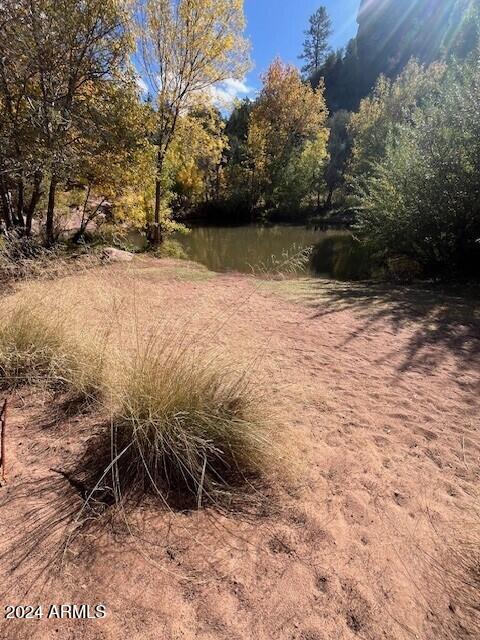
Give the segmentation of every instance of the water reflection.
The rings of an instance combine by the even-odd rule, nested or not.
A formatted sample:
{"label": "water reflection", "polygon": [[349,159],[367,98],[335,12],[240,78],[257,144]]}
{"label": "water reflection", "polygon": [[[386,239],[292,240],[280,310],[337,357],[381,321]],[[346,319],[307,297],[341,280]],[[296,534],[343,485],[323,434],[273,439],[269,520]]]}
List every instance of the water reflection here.
{"label": "water reflection", "polygon": [[[209,269],[216,272],[271,273],[282,271],[281,265],[285,262],[285,256],[292,258],[307,248],[312,247],[311,259],[298,273],[309,272],[318,275],[344,280],[356,280],[369,277],[371,269],[371,261],[365,249],[347,231],[321,231],[299,226],[252,226],[239,227],[193,227],[187,235],[177,234],[167,241],[165,246],[166,254],[175,257],[186,258],[204,265]],[[140,249],[144,249],[146,241],[143,236],[136,239],[128,238]]]}
{"label": "water reflection", "polygon": [[292,255],[317,244],[326,233],[296,226],[275,226],[271,227],[248,226],[244,227],[201,227],[193,228],[187,236],[180,235],[175,238],[181,245],[190,259],[205,265],[211,270],[219,272],[234,271],[246,273],[276,271],[284,259],[285,254]]}

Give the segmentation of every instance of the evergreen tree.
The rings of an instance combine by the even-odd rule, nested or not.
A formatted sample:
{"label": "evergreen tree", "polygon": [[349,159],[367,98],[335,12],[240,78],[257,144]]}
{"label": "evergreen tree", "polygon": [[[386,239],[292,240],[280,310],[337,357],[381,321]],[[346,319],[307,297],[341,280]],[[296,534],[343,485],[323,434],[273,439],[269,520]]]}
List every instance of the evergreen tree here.
{"label": "evergreen tree", "polygon": [[324,62],[329,50],[329,45],[328,41],[332,31],[332,26],[330,18],[325,7],[321,6],[309,19],[309,27],[305,32],[305,40],[303,46],[303,51],[299,58],[305,60],[305,64],[302,68],[303,73],[308,77],[318,72]]}

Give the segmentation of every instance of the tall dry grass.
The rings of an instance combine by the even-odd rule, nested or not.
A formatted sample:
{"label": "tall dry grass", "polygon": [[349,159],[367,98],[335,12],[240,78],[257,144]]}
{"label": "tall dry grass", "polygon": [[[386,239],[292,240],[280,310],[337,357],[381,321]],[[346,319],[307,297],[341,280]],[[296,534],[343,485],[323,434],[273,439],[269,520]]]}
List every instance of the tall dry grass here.
{"label": "tall dry grass", "polygon": [[102,263],[102,254],[94,248],[83,247],[70,248],[66,245],[60,244],[53,248],[47,249],[35,238],[12,236],[8,241],[0,236],[0,289],[6,285],[17,282],[39,279],[52,279],[75,273],[80,270],[94,267]]}
{"label": "tall dry grass", "polygon": [[87,402],[104,425],[97,434],[98,458],[90,457],[88,476],[101,482],[107,478],[118,501],[131,492],[148,491],[167,500],[179,496],[198,506],[206,502],[219,502],[230,498],[233,489],[273,469],[280,450],[273,435],[271,415],[266,396],[245,368],[235,369],[227,356],[200,343],[182,327],[139,326],[135,317],[135,304],[129,296],[117,305],[107,294],[114,284],[102,282],[103,290],[96,293],[97,304],[105,304],[103,317],[96,327],[85,319],[83,302],[79,311],[75,288],[60,298],[43,286],[34,295],[30,289],[27,302],[22,294],[11,297],[0,314],[0,386],[13,389],[26,385],[39,385],[43,388],[66,393],[74,401]]}
{"label": "tall dry grass", "polygon": [[90,401],[97,397],[102,391],[103,354],[92,342],[83,343],[69,329],[67,318],[58,308],[37,304],[32,300],[28,301],[20,300],[14,305],[3,309],[0,313],[0,384],[1,388],[14,389],[28,385],[37,385],[56,391],[62,391],[68,393],[73,401]]}
{"label": "tall dry grass", "polygon": [[217,353],[207,353],[178,342],[166,342],[157,336],[137,351],[126,367],[119,368],[112,387],[113,407],[112,419],[116,450],[126,452],[119,466],[122,470],[122,483],[130,488],[147,488],[156,492],[164,490],[188,495],[200,505],[204,501],[218,501],[236,485],[255,475],[265,473],[275,458],[270,417],[266,409],[266,399],[245,371],[236,373]]}

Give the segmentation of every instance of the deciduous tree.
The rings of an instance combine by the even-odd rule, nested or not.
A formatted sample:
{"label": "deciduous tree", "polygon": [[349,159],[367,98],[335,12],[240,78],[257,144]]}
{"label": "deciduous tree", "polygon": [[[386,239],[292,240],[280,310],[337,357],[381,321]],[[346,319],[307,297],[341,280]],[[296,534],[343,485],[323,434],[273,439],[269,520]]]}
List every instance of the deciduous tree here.
{"label": "deciduous tree", "polygon": [[162,241],[161,217],[162,193],[162,178],[166,157],[175,135],[180,116],[197,96],[216,83],[232,78],[242,78],[249,67],[248,44],[243,34],[245,24],[243,6],[243,0],[139,0],[138,15],[139,37],[145,72],[151,89],[155,94],[157,123],[154,141],[157,148],[155,202],[151,240],[155,245]]}
{"label": "deciduous tree", "polygon": [[368,180],[355,182],[360,208],[359,232],[379,253],[388,257],[405,256],[421,263],[427,273],[434,275],[480,274],[480,115],[478,106],[480,101],[480,65],[477,57],[472,63],[448,70],[438,87],[440,100],[433,96],[412,111],[408,120],[398,127],[394,137],[390,136],[383,156],[373,163]]}
{"label": "deciduous tree", "polygon": [[174,189],[177,199],[174,204],[177,209],[187,212],[197,205],[203,202],[208,203],[211,199],[219,197],[222,168],[222,160],[228,144],[224,131],[225,125],[216,109],[210,105],[201,103],[179,118],[176,134],[167,157],[167,163],[174,180]]}
{"label": "deciduous tree", "polygon": [[250,120],[249,146],[257,179],[261,178],[263,183],[261,187],[267,208],[277,206],[275,194],[281,184],[284,172],[294,153],[300,152],[308,140],[318,140],[326,128],[327,111],[323,95],[323,84],[315,90],[309,85],[303,82],[297,69],[276,59],[263,78],[263,87],[253,109]]}
{"label": "deciduous tree", "polygon": [[386,147],[390,139],[395,136],[395,131],[410,120],[414,111],[440,92],[440,81],[446,69],[445,65],[438,63],[425,67],[412,60],[402,73],[394,82],[383,76],[380,77],[371,96],[362,100],[359,111],[352,116],[349,128],[353,141],[352,156],[348,173],[356,179],[363,178],[368,178],[372,170],[373,164],[384,156]]}
{"label": "deciduous tree", "polygon": [[[96,97],[95,84],[110,77],[123,67],[131,44],[126,29],[127,7],[125,0],[19,0],[5,0],[1,5],[0,19],[2,47],[7,47],[2,58],[2,75],[9,81],[12,77],[18,94],[21,84],[21,103],[27,105],[29,122],[34,124],[31,136],[36,148],[37,157],[42,158],[42,173],[50,175],[46,217],[46,240],[50,245],[54,240],[54,215],[57,184],[68,175],[69,169],[75,161],[75,157],[85,124],[89,117],[91,103]],[[5,44],[5,37],[10,45]],[[4,88],[3,95],[8,95]]]}
{"label": "deciduous tree", "polygon": [[[95,87],[96,95],[90,106],[89,119],[85,122],[81,139],[77,142],[80,152],[73,168],[76,183],[82,184],[85,188],[85,194],[80,225],[74,238],[78,242],[85,233],[89,224],[98,216],[103,204],[107,201],[117,205],[128,195],[131,204],[126,216],[130,222],[139,223],[144,222],[146,211],[141,215],[138,211],[151,187],[145,182],[151,174],[150,169],[154,161],[154,148],[148,139],[154,128],[153,114],[148,104],[142,103],[139,99],[136,81],[132,74],[129,79],[122,75],[120,81],[97,82]],[[135,193],[138,198],[134,204]]]}

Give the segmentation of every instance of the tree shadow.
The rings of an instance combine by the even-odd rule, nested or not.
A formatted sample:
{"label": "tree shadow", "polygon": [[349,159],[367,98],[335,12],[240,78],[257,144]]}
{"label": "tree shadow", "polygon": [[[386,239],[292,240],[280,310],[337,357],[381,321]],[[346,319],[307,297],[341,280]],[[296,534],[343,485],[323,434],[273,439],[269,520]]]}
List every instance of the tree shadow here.
{"label": "tree shadow", "polygon": [[[130,550],[149,549],[156,558],[161,550],[168,560],[170,546],[175,545],[179,524],[190,519],[197,509],[189,494],[166,486],[157,487],[163,494],[162,500],[145,486],[116,487],[113,475],[119,472],[121,477],[129,472],[121,463],[118,468],[112,467],[112,455],[106,429],[100,429],[98,433],[89,438],[83,451],[75,459],[63,460],[60,467],[44,468],[43,475],[11,482],[0,490],[0,568],[0,597],[6,598],[13,590],[31,599],[40,595],[62,573],[62,568],[71,564],[81,564],[84,570],[92,569],[100,556],[107,554],[114,562]],[[208,505],[207,511],[213,519],[219,515],[234,515],[238,519],[257,522],[271,507],[272,495],[253,493],[249,496],[245,488],[230,505]],[[192,522],[183,532],[188,541],[191,537]],[[51,423],[47,420],[38,427],[43,430]],[[155,528],[149,526],[148,517],[155,522]],[[131,463],[126,457],[125,464]]]}
{"label": "tree shadow", "polygon": [[[126,516],[106,500],[101,488],[98,495],[90,495],[88,505],[85,500],[85,488],[71,473],[52,469],[52,474],[43,478],[29,479],[3,489],[0,498],[0,509],[2,516],[0,527],[0,565],[2,569],[0,597],[6,600],[13,589],[24,597],[36,598],[62,573],[62,569],[73,562],[90,569],[100,555],[108,552],[111,557],[121,557],[131,542],[131,532],[122,525]],[[130,503],[127,510],[132,513],[138,505]],[[113,540],[122,544],[112,545]]]}
{"label": "tree shadow", "polygon": [[[362,322],[345,341],[344,346],[363,334],[374,333],[379,322],[387,323],[393,333],[397,334],[407,328],[410,332],[398,371],[403,372],[413,368],[434,368],[451,356],[459,370],[480,370],[480,287],[461,287],[426,285],[405,286],[371,283],[327,283],[320,281],[311,286],[303,299],[306,304],[315,310],[314,317],[319,318],[345,310],[353,310]],[[398,349],[398,345],[392,345],[392,353]]]}
{"label": "tree shadow", "polygon": [[6,595],[13,584],[18,587],[24,586],[26,595],[32,591],[41,590],[51,577],[53,568],[60,563],[67,534],[80,508],[80,496],[60,477],[51,477],[28,479],[18,484],[5,487],[1,492],[0,507],[2,514],[2,522],[0,528],[0,564],[4,578],[2,582],[1,596]]}

